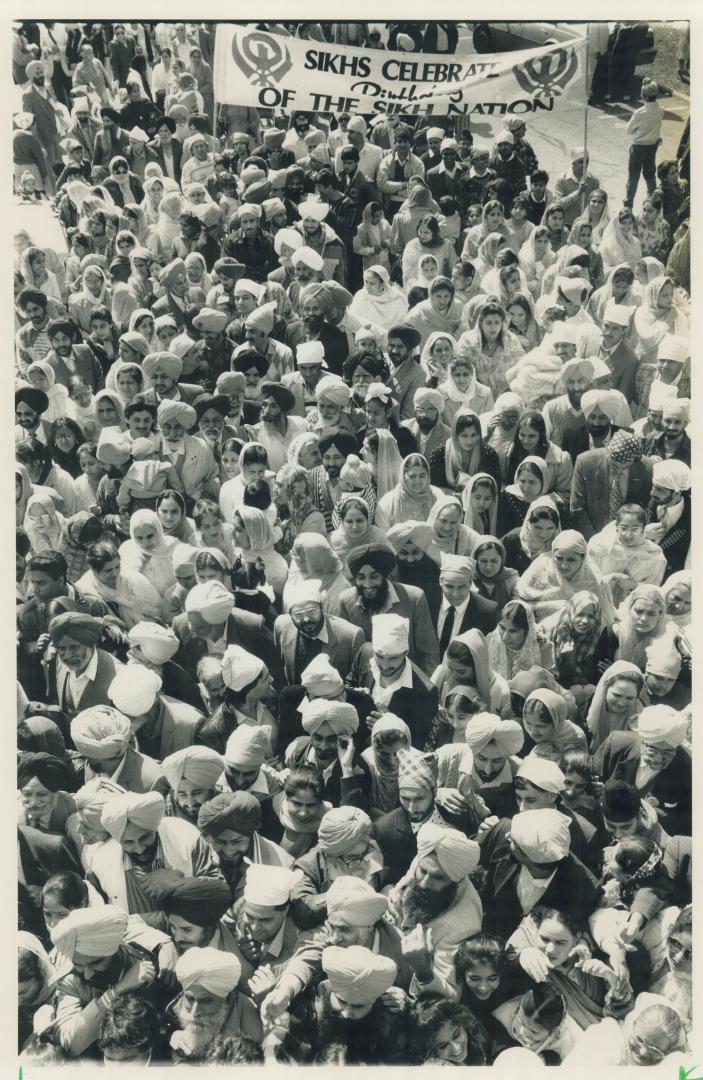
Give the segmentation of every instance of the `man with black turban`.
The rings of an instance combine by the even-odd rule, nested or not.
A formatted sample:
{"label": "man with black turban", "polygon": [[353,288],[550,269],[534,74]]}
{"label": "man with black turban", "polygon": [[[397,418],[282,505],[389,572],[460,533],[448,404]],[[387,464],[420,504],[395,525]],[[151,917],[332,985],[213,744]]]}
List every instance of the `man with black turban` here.
{"label": "man with black turban", "polygon": [[254,438],[266,448],[271,470],[278,471],[287,461],[288,448],[296,437],[307,430],[306,419],[290,414],[295,407],[295,397],[289,389],[277,382],[266,381],[261,384],[261,421],[254,425]]}
{"label": "man with black turban", "polygon": [[71,319],[58,318],[50,321],[46,330],[52,350],[45,356],[54,369],[56,383],[68,387],[73,376],[80,376],[94,393],[103,388],[105,384],[103,370],[95,354],[87,345],[79,343],[81,339],[77,327]]}
{"label": "man with black turban", "polygon": [[152,923],[171,935],[179,957],[192,948],[202,948],[208,946],[228,952],[234,951],[236,947],[232,931],[220,921],[232,904],[232,894],[229,886],[223,879],[211,877],[189,877],[174,869],[162,869],[144,875],[143,886],[147,895],[157,906],[163,914],[163,921],[152,919]]}
{"label": "man with black turban", "polygon": [[247,866],[255,863],[287,867],[292,865],[292,857],[277,844],[261,835],[262,819],[262,804],[251,792],[241,791],[224,792],[207,801],[201,806],[198,816],[198,828],[215,853],[220,869],[230,889],[234,901],[242,895],[246,877]]}
{"label": "man with black turban", "polygon": [[332,513],[336,504],[342,493],[340,478],[340,472],[349,455],[359,453],[359,443],[355,436],[336,427],[320,435],[319,448],[322,459],[322,465],[316,467],[309,472],[312,486],[312,502],[324,516],[328,534],[333,531]]}
{"label": "man with black turban", "polygon": [[21,809],[18,821],[41,831],[63,834],[66,820],[76,809],[74,800],[68,793],[77,790],[77,777],[70,763],[65,759],[43,752],[24,752],[19,755],[17,767],[17,788],[20,795]]}
{"label": "man with black turban", "polygon": [[[410,658],[429,678],[439,663],[439,647],[426,596],[420,588],[388,580],[396,564],[396,557],[390,545],[383,543],[372,543],[351,550],[346,561],[354,584],[340,595],[340,616],[363,630],[367,643],[371,642],[374,635],[372,624],[374,617],[399,616],[408,621],[407,651]],[[356,659],[355,667],[369,652],[371,646],[367,644]]]}
{"label": "man with black turban", "polygon": [[418,347],[421,341],[421,336],[417,330],[405,323],[392,327],[388,332],[388,355],[393,368],[390,383],[399,406],[399,421],[412,419],[414,415],[414,396],[417,389],[425,386],[425,374],[413,357],[413,353]]}
{"label": "man with black turban", "polygon": [[80,711],[102,704],[110,704],[108,689],[122,665],[111,655],[97,647],[103,631],[103,619],[79,612],[70,611],[54,617],[49,624],[49,635],[51,643],[56,649],[56,658],[50,661],[47,668],[49,692],[48,699],[50,703],[59,705],[65,718],[71,719]]}

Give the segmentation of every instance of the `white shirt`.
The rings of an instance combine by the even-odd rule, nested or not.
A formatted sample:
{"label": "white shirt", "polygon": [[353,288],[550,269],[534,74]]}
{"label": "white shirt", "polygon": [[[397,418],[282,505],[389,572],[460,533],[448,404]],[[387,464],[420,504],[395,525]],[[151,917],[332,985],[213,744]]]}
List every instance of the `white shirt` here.
{"label": "white shirt", "polygon": [[[470,601],[470,593],[464,602],[455,608],[454,621],[451,634],[450,641],[458,635],[460,627]],[[437,627],[437,636],[439,641],[444,628],[444,624],[450,605],[446,598],[443,597]]]}
{"label": "white shirt", "polygon": [[412,689],[412,679],[413,675],[411,661],[407,657],[405,665],[399,676],[392,683],[382,686],[382,677],[374,657],[370,659],[369,666],[374,680],[374,684],[371,692],[375,705],[387,707],[394,692],[399,689],[404,688]]}
{"label": "white shirt", "polygon": [[545,892],[554,877],[554,872],[547,877],[538,879],[533,878],[527,867],[522,866],[517,881],[517,893],[523,913],[527,914],[534,908]]}
{"label": "white shirt", "polygon": [[96,649],[85,669],[79,674],[68,668],[59,660],[57,664],[57,687],[59,703],[63,702],[65,696],[69,696],[77,712],[80,701],[88,685],[95,680],[98,666],[98,653]]}

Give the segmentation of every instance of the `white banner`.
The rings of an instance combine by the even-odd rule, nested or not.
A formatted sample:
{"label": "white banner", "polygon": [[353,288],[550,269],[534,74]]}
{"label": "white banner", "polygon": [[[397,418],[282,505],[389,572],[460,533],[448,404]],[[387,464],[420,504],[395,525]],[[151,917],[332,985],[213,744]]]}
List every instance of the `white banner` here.
{"label": "white banner", "polygon": [[214,70],[215,99],[222,104],[334,113],[390,113],[413,115],[458,115],[495,116],[532,114],[586,106],[585,39],[579,38],[542,48],[490,54],[436,55],[345,47],[282,36],[232,24],[217,24]]}

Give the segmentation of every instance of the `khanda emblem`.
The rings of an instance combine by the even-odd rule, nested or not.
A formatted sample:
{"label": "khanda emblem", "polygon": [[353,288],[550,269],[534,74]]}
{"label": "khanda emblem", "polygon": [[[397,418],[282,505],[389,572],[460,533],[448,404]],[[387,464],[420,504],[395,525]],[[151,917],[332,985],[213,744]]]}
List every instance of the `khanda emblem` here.
{"label": "khanda emblem", "polygon": [[235,35],[232,42],[232,52],[234,60],[251,84],[260,87],[272,87],[284,77],[292,67],[289,51],[282,40],[266,33],[257,31],[249,34],[239,40]]}
{"label": "khanda emblem", "polygon": [[520,65],[516,65],[512,69],[516,79],[522,89],[537,98],[546,97],[559,97],[578,70],[578,61],[574,48],[570,50],[558,49],[537,58],[531,59]]}

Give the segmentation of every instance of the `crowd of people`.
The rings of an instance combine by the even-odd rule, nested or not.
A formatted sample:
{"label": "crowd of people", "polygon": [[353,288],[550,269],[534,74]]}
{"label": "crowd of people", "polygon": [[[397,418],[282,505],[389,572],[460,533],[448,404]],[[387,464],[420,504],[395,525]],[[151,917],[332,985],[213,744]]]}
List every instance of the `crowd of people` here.
{"label": "crowd of people", "polygon": [[[433,1064],[657,1064],[686,1055],[692,1015],[690,248],[687,158],[662,159],[658,85],[645,79],[629,125],[630,159],[613,206],[581,146],[550,176],[519,116],[485,144],[447,118],[282,114],[214,104],[212,24],[16,23],[13,45],[15,198],[27,226],[15,234],[15,358],[19,1048],[22,1062]],[[269,24],[269,30],[341,44],[442,52],[458,47],[453,24],[401,24],[385,36],[365,24]]]}

